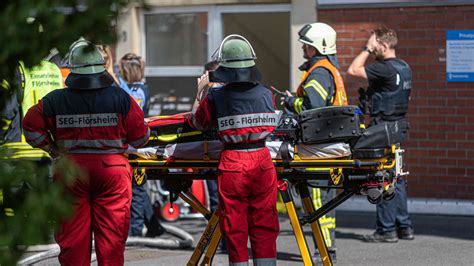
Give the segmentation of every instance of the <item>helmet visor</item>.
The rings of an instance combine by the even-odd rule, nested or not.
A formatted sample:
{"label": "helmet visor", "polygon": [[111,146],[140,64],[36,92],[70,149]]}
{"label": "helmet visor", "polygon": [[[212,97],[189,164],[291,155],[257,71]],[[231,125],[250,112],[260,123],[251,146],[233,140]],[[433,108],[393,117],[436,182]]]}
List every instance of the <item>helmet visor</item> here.
{"label": "helmet visor", "polygon": [[299,40],[305,41],[306,42],[313,43],[313,42],[310,38],[306,37],[307,32],[313,27],[309,24],[307,24],[298,32],[299,38]]}

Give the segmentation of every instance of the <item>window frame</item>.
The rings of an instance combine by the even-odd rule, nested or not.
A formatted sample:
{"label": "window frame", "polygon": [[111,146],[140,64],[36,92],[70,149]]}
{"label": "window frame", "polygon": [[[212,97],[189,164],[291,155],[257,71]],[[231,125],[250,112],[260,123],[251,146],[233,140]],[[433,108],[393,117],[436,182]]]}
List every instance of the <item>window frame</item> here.
{"label": "window frame", "polygon": [[[208,47],[206,56],[207,60],[211,60],[211,56],[220,43],[223,38],[223,27],[222,14],[227,13],[253,13],[276,12],[287,12],[291,14],[291,4],[245,4],[241,5],[209,5],[191,6],[169,7],[155,7],[149,10],[141,10],[140,15],[140,29],[141,49],[144,60],[146,61],[146,33],[145,16],[157,14],[172,14],[195,13],[207,13],[207,47]],[[197,77],[201,75],[203,71],[203,66],[188,65],[182,66],[151,66],[147,65],[145,72],[145,77]]]}

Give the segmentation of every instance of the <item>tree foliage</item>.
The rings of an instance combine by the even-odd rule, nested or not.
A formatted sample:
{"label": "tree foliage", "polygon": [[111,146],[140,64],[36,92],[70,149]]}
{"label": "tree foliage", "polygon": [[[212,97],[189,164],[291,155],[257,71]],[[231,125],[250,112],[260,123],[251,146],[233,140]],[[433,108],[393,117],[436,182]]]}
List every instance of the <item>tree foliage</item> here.
{"label": "tree foliage", "polygon": [[144,0],[27,0],[1,0],[0,5],[0,28],[2,32],[0,36],[0,77],[12,82],[15,72],[15,66],[21,59],[28,68],[35,65],[49,54],[50,49],[55,47],[64,55],[70,45],[81,36],[94,43],[107,44],[115,43],[116,37],[114,27],[120,10],[131,4],[144,5]]}
{"label": "tree foliage", "polygon": [[[70,44],[82,36],[93,43],[108,44],[114,43],[116,39],[114,28],[120,10],[132,4],[145,5],[144,0],[1,0],[0,4],[0,82],[6,81],[11,85],[9,89],[0,89],[0,110],[2,110],[6,99],[16,90],[15,73],[17,65],[20,60],[24,62],[26,67],[31,67],[37,64],[49,54],[50,49],[57,48],[64,55]],[[0,265],[14,265],[28,246],[47,242],[51,237],[52,229],[58,220],[71,214],[71,205],[62,188],[49,180],[49,167],[41,164],[17,160],[8,157],[9,150],[0,146],[0,174]],[[66,162],[62,162],[57,165],[65,179],[78,176],[78,170]],[[5,126],[3,119],[0,123],[0,128]]]}
{"label": "tree foliage", "polygon": [[[72,214],[71,199],[61,186],[51,182],[48,164],[45,160],[43,163],[35,163],[27,161],[0,160],[0,172],[2,177],[0,181],[0,188],[2,188],[2,195],[0,205],[0,265],[14,265],[26,250],[27,246],[47,243],[58,224],[59,219],[68,217]],[[83,176],[79,169],[65,159],[55,163],[56,170],[63,173],[61,177],[64,183],[69,183],[73,179]],[[7,157],[8,150],[2,149],[0,153],[1,157]]]}

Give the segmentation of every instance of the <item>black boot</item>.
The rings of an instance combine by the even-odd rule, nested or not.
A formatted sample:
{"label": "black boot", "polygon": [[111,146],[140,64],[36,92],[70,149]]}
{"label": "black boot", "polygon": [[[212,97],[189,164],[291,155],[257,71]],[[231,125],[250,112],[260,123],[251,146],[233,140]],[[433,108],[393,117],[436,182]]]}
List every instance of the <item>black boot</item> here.
{"label": "black boot", "polygon": [[408,240],[413,240],[414,238],[414,231],[412,227],[408,227],[404,228],[400,228],[397,230],[397,234],[399,239]]}
{"label": "black boot", "polygon": [[161,235],[165,233],[167,231],[166,230],[161,224],[157,217],[154,214],[149,221],[145,223],[147,230],[145,237],[153,238]]}
{"label": "black boot", "polygon": [[387,243],[394,243],[398,242],[398,237],[396,232],[395,231],[389,232],[377,232],[377,231],[373,233],[374,234],[364,236],[363,240],[366,242],[378,243],[382,242]]}

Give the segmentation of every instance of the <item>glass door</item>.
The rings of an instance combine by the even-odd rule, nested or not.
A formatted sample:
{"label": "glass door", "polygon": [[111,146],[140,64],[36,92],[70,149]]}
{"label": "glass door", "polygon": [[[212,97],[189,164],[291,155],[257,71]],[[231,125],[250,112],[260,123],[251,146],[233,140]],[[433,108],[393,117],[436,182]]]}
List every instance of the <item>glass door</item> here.
{"label": "glass door", "polygon": [[290,18],[288,12],[257,12],[252,13],[222,13],[222,19],[224,36],[231,34],[239,34],[247,38],[252,45],[257,55],[256,65],[262,74],[262,83],[268,86],[272,85],[281,90],[286,90],[289,86],[289,32]]}
{"label": "glass door", "polygon": [[180,7],[158,8],[142,13],[142,50],[145,54],[146,66],[145,74],[151,97],[150,116],[157,115],[166,115],[190,111],[196,94],[196,78],[202,74],[204,64],[211,60],[211,55],[226,35],[234,33],[243,35],[252,43],[257,55],[257,66],[262,73],[264,85],[273,85],[282,90],[287,89],[289,85],[289,51],[290,5],[282,4],[274,5],[239,5]]}

